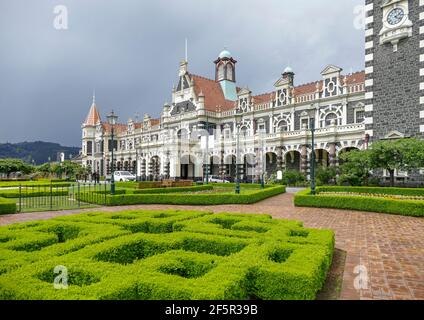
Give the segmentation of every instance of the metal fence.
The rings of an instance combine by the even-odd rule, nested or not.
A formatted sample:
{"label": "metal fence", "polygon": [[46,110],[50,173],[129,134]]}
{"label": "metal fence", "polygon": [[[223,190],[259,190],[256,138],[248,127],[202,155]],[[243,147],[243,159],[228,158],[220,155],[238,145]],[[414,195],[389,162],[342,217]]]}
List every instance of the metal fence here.
{"label": "metal fence", "polygon": [[[110,193],[110,184],[106,183],[99,184],[97,183],[79,183],[62,184],[56,184],[52,183],[48,185],[22,185],[14,189],[8,189],[13,190],[12,193],[17,193],[12,197],[16,199],[17,207],[18,212],[50,211],[57,210],[73,209],[91,207],[98,205],[104,205],[106,202],[106,195]],[[82,201],[80,195],[83,193],[88,194],[84,198],[89,200],[86,202]]]}

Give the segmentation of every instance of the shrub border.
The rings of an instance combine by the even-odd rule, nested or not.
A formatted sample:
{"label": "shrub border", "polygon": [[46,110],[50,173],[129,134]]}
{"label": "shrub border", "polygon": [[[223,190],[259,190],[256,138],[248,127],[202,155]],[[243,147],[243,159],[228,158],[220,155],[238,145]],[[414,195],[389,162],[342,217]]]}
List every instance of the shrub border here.
{"label": "shrub border", "polygon": [[17,206],[15,201],[0,197],[0,215],[3,214],[12,214],[16,213],[17,209]]}
{"label": "shrub border", "polygon": [[[318,195],[312,195],[310,189],[304,190],[297,193],[294,198],[294,202],[295,206],[304,207],[332,208],[348,210],[352,210],[383,213],[419,217],[424,217],[424,201],[412,200],[403,200],[383,198],[372,198],[363,196],[331,195],[319,195],[319,191],[328,190],[328,187],[317,188]],[[355,192],[347,187],[343,187],[340,191]],[[336,190],[337,186],[331,189]],[[380,188],[383,189],[391,189],[389,188]]]}
{"label": "shrub border", "polygon": [[[222,194],[190,194],[168,193],[133,194],[105,195],[107,206],[134,205],[137,204],[163,204],[186,205],[209,205],[232,204],[250,204],[258,202],[265,199],[285,192],[286,190],[285,186],[273,186],[265,189],[252,192],[248,194],[220,193]],[[81,193],[81,201],[95,203],[104,205],[104,203],[96,203],[97,199],[93,199],[89,193]],[[207,186],[200,186],[198,187],[189,187],[192,188],[209,187]]]}

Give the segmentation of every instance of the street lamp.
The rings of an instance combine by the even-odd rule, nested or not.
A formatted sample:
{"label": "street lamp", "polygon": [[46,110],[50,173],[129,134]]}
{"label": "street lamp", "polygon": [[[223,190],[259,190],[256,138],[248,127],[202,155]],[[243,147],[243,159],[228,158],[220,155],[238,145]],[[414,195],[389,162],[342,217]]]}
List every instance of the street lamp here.
{"label": "street lamp", "polygon": [[111,143],[112,147],[111,156],[111,195],[115,195],[115,190],[114,171],[114,126],[115,126],[117,122],[118,116],[115,115],[113,109],[110,114],[107,116],[107,120],[109,124],[111,127]]}
{"label": "street lamp", "polygon": [[236,194],[240,194],[240,179],[239,168],[240,148],[240,137],[239,139],[240,133],[240,127],[242,118],[242,114],[237,113],[237,110],[235,116],[237,130],[236,157],[236,181],[235,192]]}
{"label": "street lamp", "polygon": [[206,184],[209,184],[209,161],[210,163],[209,154],[209,122],[208,115],[206,115],[206,129],[207,133],[206,140],[206,165],[205,163],[206,169]]}
{"label": "street lamp", "polygon": [[311,161],[311,194],[314,195],[316,194],[315,172],[315,126],[315,119],[310,119],[311,129],[310,127],[311,133],[312,152]]}
{"label": "street lamp", "polygon": [[265,129],[262,129],[260,132],[260,137],[261,141],[260,145],[261,149],[260,151],[261,159],[261,188],[264,189],[265,187],[265,181],[264,183],[266,164],[266,158],[264,158],[264,147],[265,133],[266,133]]}
{"label": "street lamp", "polygon": [[137,149],[138,145],[136,145],[135,148],[136,152],[135,167],[136,181],[139,181],[138,174],[138,147]]}

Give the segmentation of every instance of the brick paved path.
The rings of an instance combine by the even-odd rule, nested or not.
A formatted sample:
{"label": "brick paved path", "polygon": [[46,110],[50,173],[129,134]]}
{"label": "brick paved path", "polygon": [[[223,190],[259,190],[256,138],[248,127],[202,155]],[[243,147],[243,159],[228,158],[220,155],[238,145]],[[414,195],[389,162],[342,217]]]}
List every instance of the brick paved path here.
{"label": "brick paved path", "polygon": [[[424,299],[424,219],[383,214],[349,211],[309,208],[297,208],[293,206],[293,194],[283,194],[253,205],[228,205],[204,207],[190,206],[148,205],[100,208],[101,211],[121,211],[127,209],[158,209],[173,208],[203,210],[218,212],[270,213],[276,218],[287,218],[303,221],[306,227],[333,229],[336,234],[336,247],[347,252],[346,262],[341,295],[341,299]],[[30,213],[0,216],[0,225],[39,219],[47,219],[60,215],[67,215],[90,211],[100,211],[96,209],[91,209],[58,212]],[[368,289],[355,290],[354,281],[357,276],[353,271],[358,264],[365,266],[369,277]]]}

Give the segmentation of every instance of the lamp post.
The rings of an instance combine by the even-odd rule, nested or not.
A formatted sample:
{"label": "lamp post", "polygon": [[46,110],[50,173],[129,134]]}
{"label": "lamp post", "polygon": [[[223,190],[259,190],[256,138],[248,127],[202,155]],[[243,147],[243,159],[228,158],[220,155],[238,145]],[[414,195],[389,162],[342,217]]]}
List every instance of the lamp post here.
{"label": "lamp post", "polygon": [[138,150],[137,146],[138,148],[137,144],[135,147],[136,151],[135,169],[136,179],[136,181],[139,181],[138,176]]}
{"label": "lamp post", "polygon": [[115,190],[114,171],[114,127],[117,122],[118,116],[115,115],[113,109],[110,114],[107,117],[108,123],[110,124],[111,128],[111,143],[112,147],[111,156],[111,195],[113,195],[115,194]]}
{"label": "lamp post", "polygon": [[239,139],[240,133],[240,125],[242,117],[242,115],[238,113],[236,113],[235,116],[237,131],[236,160],[236,181],[235,192],[236,194],[240,194],[240,179],[239,168],[240,148],[240,137]]}
{"label": "lamp post", "polygon": [[208,115],[206,115],[206,129],[207,133],[206,140],[206,184],[209,184],[209,160],[210,162],[209,155],[209,122]]}
{"label": "lamp post", "polygon": [[266,157],[264,160],[264,145],[265,133],[265,129],[262,129],[260,132],[261,144],[260,143],[261,149],[261,153],[260,151],[261,157],[261,188],[263,189],[265,188],[264,177],[265,177]]}
{"label": "lamp post", "polygon": [[311,160],[311,194],[314,195],[316,194],[315,172],[315,126],[315,119],[310,119],[311,129],[310,128],[311,132],[312,153]]}

